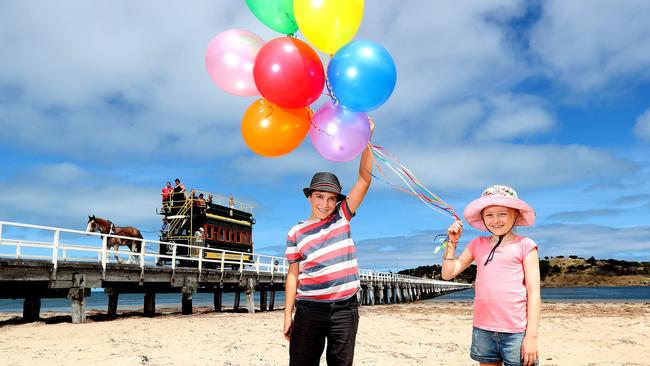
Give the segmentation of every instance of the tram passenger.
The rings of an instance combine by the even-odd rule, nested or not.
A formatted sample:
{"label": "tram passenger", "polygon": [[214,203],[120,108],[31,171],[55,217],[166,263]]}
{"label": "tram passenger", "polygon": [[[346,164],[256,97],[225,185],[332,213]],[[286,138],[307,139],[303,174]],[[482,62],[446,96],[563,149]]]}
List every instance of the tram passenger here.
{"label": "tram passenger", "polygon": [[200,214],[205,214],[206,206],[206,201],[205,201],[203,193],[200,193],[198,197],[195,202],[195,203]]}
{"label": "tram passenger", "polygon": [[166,211],[171,204],[170,201],[173,190],[171,186],[171,182],[167,181],[165,186],[162,189],[161,195],[162,199],[163,207]]}
{"label": "tram passenger", "polygon": [[199,193],[199,198],[196,199],[196,205],[199,207],[205,207],[205,198],[203,197],[203,193]]}
{"label": "tram passenger", "polygon": [[[342,192],[338,178],[333,173],[321,172],[314,174],[309,187],[302,189],[310,205],[311,216],[292,227],[288,234],[286,253],[289,266],[285,287],[284,337],[289,341],[290,365],[318,365],[327,339],[326,359],[328,365],[352,365],[359,318],[357,293],[361,287],[355,247],[351,236],[350,223],[368,191],[371,181],[372,162],[370,150],[368,146],[361,155],[358,179],[346,197]],[[371,122],[371,131],[375,128]],[[296,310],[293,317],[294,305]]]}
{"label": "tram passenger", "polygon": [[175,181],[174,193],[182,193],[184,194],[186,190],[185,185],[181,183],[180,179],[176,178]]}
{"label": "tram passenger", "polygon": [[[201,227],[194,234],[194,246],[199,247],[203,247],[204,245],[204,240],[205,236],[204,229],[205,228]],[[191,251],[192,255],[190,256],[198,256],[200,252],[199,248],[191,248],[192,249]]]}
{"label": "tram passenger", "polygon": [[185,190],[185,185],[181,183],[180,179],[176,178],[175,181],[175,186],[173,190],[172,199],[173,200],[172,207],[172,214],[176,214],[185,203],[185,198],[186,200],[185,194],[186,188]]}
{"label": "tram passenger", "polygon": [[163,223],[161,227],[161,237],[164,237],[168,235],[170,225],[169,220],[168,221],[167,217],[163,217],[162,222],[163,220]]}

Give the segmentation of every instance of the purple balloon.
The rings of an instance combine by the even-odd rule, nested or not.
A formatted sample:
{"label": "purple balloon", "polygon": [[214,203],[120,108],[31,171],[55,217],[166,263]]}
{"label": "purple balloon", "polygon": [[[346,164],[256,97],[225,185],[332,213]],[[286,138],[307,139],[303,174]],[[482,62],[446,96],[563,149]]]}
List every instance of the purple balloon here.
{"label": "purple balloon", "polygon": [[338,162],[351,161],[362,152],[369,142],[370,138],[370,127],[368,116],[365,112],[354,112],[347,110],[340,105],[330,100],[318,109],[312,118],[312,122],[309,132],[310,138],[313,145],[320,155],[329,160]]}

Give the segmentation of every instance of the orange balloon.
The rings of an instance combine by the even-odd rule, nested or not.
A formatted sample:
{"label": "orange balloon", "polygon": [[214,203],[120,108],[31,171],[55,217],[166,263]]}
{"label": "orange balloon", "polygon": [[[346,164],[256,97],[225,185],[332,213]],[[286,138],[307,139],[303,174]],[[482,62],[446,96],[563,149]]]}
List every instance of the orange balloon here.
{"label": "orange balloon", "polygon": [[307,107],[293,109],[280,107],[261,97],[250,105],[244,114],[242,122],[242,135],[247,146],[257,154],[267,157],[275,157],[287,154],[299,146],[307,135],[310,126],[311,110]]}

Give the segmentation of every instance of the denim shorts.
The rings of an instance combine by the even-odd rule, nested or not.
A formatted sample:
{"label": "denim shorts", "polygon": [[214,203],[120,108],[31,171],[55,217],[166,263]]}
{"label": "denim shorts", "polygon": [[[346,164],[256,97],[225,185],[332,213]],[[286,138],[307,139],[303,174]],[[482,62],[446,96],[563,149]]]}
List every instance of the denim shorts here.
{"label": "denim shorts", "polygon": [[[470,357],[477,362],[489,363],[502,362],[504,366],[515,366],[522,365],[521,348],[525,332],[517,333],[506,333],[489,331],[474,327],[472,334],[472,343],[470,353]],[[539,365],[537,359],[534,365]]]}

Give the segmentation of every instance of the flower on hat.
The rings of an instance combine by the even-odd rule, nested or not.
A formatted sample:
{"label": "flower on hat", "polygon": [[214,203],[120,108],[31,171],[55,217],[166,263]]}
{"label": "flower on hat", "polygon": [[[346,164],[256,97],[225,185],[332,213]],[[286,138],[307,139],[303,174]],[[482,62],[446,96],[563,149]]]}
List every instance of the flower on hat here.
{"label": "flower on hat", "polygon": [[484,190],[481,196],[484,197],[491,196],[495,196],[508,197],[517,199],[518,196],[515,190],[511,187],[503,185],[494,185],[489,187]]}

